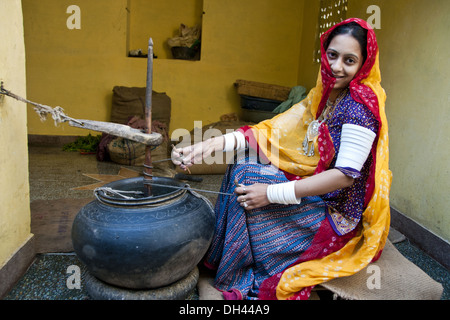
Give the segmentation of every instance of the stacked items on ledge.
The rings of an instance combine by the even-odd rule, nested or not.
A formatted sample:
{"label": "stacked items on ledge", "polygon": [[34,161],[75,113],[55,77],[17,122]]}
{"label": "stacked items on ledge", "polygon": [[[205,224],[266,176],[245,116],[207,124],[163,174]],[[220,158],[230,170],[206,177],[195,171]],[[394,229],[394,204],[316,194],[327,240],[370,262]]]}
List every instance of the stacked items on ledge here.
{"label": "stacked items on ledge", "polygon": [[237,92],[241,97],[242,116],[243,120],[257,123],[264,120],[272,118],[277,114],[285,111],[295,104],[306,98],[306,89],[301,86],[296,86],[292,88],[288,87],[245,80],[236,80],[235,85]]}

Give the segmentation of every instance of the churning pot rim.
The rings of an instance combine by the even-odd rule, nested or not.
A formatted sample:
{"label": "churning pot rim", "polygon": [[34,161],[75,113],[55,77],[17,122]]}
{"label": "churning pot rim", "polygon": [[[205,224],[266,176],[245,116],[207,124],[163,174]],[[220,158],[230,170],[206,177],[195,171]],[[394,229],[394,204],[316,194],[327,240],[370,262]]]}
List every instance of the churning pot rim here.
{"label": "churning pot rim", "polygon": [[[149,197],[147,194],[147,188],[144,184],[144,177],[136,177],[132,178],[128,178],[115,181],[106,184],[102,187],[95,190],[94,194],[99,201],[110,205],[125,206],[157,205],[171,200],[177,198],[186,193],[186,189],[180,189],[186,186],[184,183],[175,179],[167,177],[153,177],[152,179],[157,185],[152,186],[152,193]],[[160,185],[167,185],[172,187],[164,188]],[[112,190],[115,192],[108,192],[108,190]],[[174,187],[181,187],[179,189],[173,188]]]}

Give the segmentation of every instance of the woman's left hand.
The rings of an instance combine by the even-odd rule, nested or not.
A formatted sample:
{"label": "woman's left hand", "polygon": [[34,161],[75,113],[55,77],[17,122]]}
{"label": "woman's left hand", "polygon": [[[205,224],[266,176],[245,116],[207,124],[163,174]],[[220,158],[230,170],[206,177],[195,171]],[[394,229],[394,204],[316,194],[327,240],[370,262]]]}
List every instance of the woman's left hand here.
{"label": "woman's left hand", "polygon": [[267,197],[267,190],[268,184],[263,184],[258,183],[246,186],[241,184],[235,188],[235,193],[238,195],[237,200],[240,205],[246,210],[250,210],[262,207],[270,204]]}

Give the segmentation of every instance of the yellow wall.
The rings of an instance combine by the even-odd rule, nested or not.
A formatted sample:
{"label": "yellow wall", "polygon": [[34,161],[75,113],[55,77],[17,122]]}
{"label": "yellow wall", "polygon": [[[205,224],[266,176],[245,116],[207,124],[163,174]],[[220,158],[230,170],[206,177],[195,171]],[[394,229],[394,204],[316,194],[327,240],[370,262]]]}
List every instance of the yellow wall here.
{"label": "yellow wall", "polygon": [[[28,162],[26,116],[26,105],[11,98],[0,96],[0,223],[0,269],[21,246],[31,237],[30,228],[29,188],[28,181]],[[24,43],[21,4],[21,0],[0,0],[0,28],[2,32],[2,37],[0,49],[0,80],[4,82],[5,88],[12,90],[22,95],[26,96],[25,64]]]}
{"label": "yellow wall", "polygon": [[[297,79],[304,0],[249,0],[245,1],[233,0],[224,1],[203,0],[201,61],[187,61],[168,59],[154,59],[153,90],[166,93],[172,98],[172,112],[171,129],[180,128],[192,129],[196,120],[201,120],[205,124],[218,121],[220,115],[232,112],[240,113],[240,101],[233,84],[237,78],[289,86],[297,85]],[[23,0],[27,56],[28,96],[30,100],[53,106],[60,105],[71,117],[98,120],[109,120],[112,89],[114,85],[133,86],[145,86],[146,76],[146,59],[126,58],[127,32],[127,0],[76,0]],[[87,131],[70,127],[66,123],[55,129],[52,121],[42,122],[30,111],[28,119],[29,134],[58,135],[87,135]],[[69,30],[66,26],[67,15],[66,10],[70,4],[77,4],[81,10],[81,30]]]}
{"label": "yellow wall", "polygon": [[319,63],[313,61],[317,31],[317,26],[320,4],[320,0],[308,0],[304,7],[302,26],[301,49],[299,59],[298,80],[298,84],[302,85],[309,90],[315,86],[319,70]]}
{"label": "yellow wall", "polygon": [[382,74],[382,84],[387,94],[386,110],[389,122],[390,136],[390,163],[393,174],[393,181],[391,193],[391,206],[403,213],[444,239],[450,240],[450,216],[448,212],[450,181],[449,165],[450,153],[449,145],[450,129],[449,89],[450,77],[450,63],[448,58],[450,50],[450,42],[448,41],[450,2],[446,0],[348,0],[349,16],[355,16],[367,19],[372,14],[367,14],[366,10],[369,5],[378,5],[381,10],[381,29],[376,31],[380,49],[380,62]]}

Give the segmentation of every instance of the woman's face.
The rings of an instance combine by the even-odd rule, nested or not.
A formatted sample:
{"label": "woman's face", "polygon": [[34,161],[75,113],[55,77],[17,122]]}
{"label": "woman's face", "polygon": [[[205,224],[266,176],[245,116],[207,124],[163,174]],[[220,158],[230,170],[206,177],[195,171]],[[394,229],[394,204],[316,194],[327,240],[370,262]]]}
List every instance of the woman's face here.
{"label": "woman's face", "polygon": [[342,89],[346,88],[362,66],[363,62],[363,58],[361,48],[359,42],[352,36],[348,34],[336,35],[331,41],[326,51],[326,56],[333,74],[336,79],[334,89]]}

